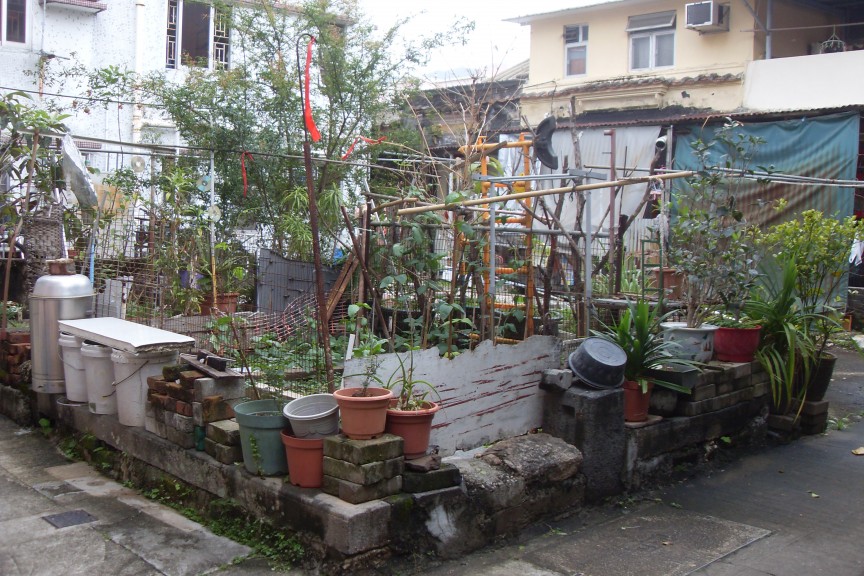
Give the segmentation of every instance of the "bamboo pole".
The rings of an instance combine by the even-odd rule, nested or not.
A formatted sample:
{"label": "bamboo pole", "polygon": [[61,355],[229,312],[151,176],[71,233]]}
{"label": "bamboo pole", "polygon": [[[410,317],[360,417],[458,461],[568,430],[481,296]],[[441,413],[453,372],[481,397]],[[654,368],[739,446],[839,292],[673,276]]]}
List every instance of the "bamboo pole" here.
{"label": "bamboo pole", "polygon": [[434,204],[401,209],[397,211],[397,215],[407,215],[440,210],[447,210],[462,207],[481,205],[493,202],[505,202],[513,200],[549,195],[600,189],[648,182],[652,180],[664,180],[682,178],[693,176],[696,172],[690,171],[680,171],[671,173],[640,177],[620,179],[615,181],[556,188],[503,195],[489,198],[475,198],[449,204]]}

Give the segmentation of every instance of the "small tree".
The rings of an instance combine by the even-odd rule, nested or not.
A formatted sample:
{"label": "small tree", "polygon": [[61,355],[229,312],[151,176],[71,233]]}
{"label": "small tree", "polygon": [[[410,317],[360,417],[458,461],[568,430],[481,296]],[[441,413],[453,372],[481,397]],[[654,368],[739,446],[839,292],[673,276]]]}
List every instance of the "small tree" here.
{"label": "small tree", "polygon": [[758,276],[757,266],[761,256],[755,241],[755,231],[747,222],[737,200],[746,176],[754,174],[750,166],[754,150],[764,142],[761,138],[736,131],[741,125],[731,121],[719,129],[713,139],[707,143],[699,139],[693,143],[694,152],[701,165],[696,175],[688,181],[689,186],[679,189],[673,200],[677,214],[670,228],[669,260],[671,264],[683,277],[682,297],[686,306],[687,327],[698,327],[715,308],[722,305],[739,312]]}

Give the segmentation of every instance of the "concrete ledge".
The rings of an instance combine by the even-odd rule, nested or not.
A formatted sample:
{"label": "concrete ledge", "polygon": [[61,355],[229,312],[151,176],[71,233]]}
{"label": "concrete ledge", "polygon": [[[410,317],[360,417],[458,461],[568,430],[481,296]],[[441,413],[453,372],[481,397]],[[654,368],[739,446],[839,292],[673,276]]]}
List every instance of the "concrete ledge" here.
{"label": "concrete ledge", "polygon": [[121,425],[114,416],[92,414],[85,406],[60,406],[57,411],[60,418],[77,430],[89,433],[117,449],[186,482],[221,498],[233,498],[255,515],[268,518],[291,529],[318,535],[330,554],[349,556],[386,546],[389,539],[387,524],[390,512],[387,503],[376,501],[353,505],[319,491],[295,487],[280,478],[262,478],[251,475],[242,466],[222,464],[203,452],[181,448],[140,428],[131,428]]}
{"label": "concrete ledge", "polygon": [[[124,427],[114,416],[92,414],[85,406],[57,405],[59,421],[79,431],[89,433],[134,460],[220,498],[230,498],[254,515],[303,534],[323,561],[348,574],[371,562],[378,562],[394,553],[427,553],[431,551],[445,557],[459,556],[494,542],[500,535],[512,535],[536,520],[579,510],[584,500],[585,480],[579,470],[582,460],[579,450],[545,433],[507,439],[488,451],[489,462],[472,458],[465,461],[483,467],[483,474],[470,476],[459,486],[411,494],[401,493],[384,499],[352,504],[318,490],[295,487],[280,477],[263,478],[249,474],[241,464],[223,465],[204,452],[182,448],[141,428]],[[457,482],[462,467],[457,463],[450,476]],[[498,481],[489,486],[485,475],[488,470]]]}

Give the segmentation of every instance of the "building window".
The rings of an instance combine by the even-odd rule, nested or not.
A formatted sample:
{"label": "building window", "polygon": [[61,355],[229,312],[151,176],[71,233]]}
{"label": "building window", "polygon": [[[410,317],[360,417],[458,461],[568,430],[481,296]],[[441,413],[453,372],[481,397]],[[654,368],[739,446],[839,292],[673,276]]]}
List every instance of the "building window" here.
{"label": "building window", "polygon": [[219,69],[224,69],[228,67],[230,47],[229,32],[230,14],[208,5],[194,2],[190,0],[169,0],[168,5],[167,24],[166,67],[175,69],[181,66],[195,66]]}
{"label": "building window", "polygon": [[0,22],[2,22],[2,29],[0,39],[4,42],[11,42],[24,43],[26,39],[26,0],[0,0]]}
{"label": "building window", "polygon": [[654,13],[629,17],[627,31],[630,35],[630,70],[649,70],[674,66],[675,36],[676,12],[672,11]]}
{"label": "building window", "polygon": [[577,76],[586,74],[587,64],[587,55],[588,25],[577,25],[575,26],[564,26],[564,33],[566,76]]}

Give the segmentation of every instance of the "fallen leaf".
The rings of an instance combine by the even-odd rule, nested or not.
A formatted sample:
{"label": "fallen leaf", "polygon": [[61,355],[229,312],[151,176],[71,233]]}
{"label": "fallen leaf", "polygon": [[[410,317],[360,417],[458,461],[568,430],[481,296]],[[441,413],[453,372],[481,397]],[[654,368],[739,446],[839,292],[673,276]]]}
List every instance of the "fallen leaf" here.
{"label": "fallen leaf", "polygon": [[662,545],[666,546],[669,546],[673,544],[671,541],[664,541],[663,540]]}
{"label": "fallen leaf", "polygon": [[860,448],[853,449],[852,452],[854,455],[858,455],[859,456],[864,455],[864,447],[858,447]]}
{"label": "fallen leaf", "polygon": [[814,492],[812,491],[809,492],[809,493],[812,498],[819,498],[820,496]]}

